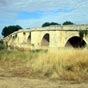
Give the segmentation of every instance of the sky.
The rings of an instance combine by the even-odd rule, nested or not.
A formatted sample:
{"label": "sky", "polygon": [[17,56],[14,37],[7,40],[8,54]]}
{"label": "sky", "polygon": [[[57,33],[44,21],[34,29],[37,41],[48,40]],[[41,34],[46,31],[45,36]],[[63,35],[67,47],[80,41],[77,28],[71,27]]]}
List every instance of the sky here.
{"label": "sky", "polygon": [[[2,30],[5,26],[14,25],[19,25],[23,28],[25,29],[26,28],[41,27],[42,24],[46,22],[56,22],[61,24],[66,21],[70,21],[76,24],[88,24],[88,0],[0,0],[0,34]],[[0,35],[1,37],[1,33]]]}

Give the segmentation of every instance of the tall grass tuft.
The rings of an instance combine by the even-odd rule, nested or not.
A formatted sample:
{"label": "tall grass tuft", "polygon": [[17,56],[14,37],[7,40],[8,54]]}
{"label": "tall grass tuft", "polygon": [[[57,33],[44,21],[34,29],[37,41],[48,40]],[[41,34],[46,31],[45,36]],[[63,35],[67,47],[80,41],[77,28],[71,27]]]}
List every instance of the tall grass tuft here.
{"label": "tall grass tuft", "polygon": [[84,49],[62,49],[58,50],[54,51],[56,50],[54,50],[46,52],[36,52],[28,51],[30,52],[20,51],[0,51],[0,76],[16,76],[32,78],[48,78],[52,79],[69,80],[74,80],[79,81],[84,80],[88,80],[88,50]]}

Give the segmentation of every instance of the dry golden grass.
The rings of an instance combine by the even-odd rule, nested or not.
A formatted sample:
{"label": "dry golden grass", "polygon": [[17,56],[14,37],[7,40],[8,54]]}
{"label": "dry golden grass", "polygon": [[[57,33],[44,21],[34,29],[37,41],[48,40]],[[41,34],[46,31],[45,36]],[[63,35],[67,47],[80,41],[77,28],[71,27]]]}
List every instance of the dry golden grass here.
{"label": "dry golden grass", "polygon": [[70,80],[74,80],[79,81],[84,80],[88,80],[88,50],[86,49],[62,49],[56,50],[56,49],[54,50],[50,50],[46,52],[44,51],[39,52],[35,51],[36,52],[27,51],[29,52],[21,51],[0,51],[0,76],[13,77],[11,76],[19,77],[36,78],[48,78],[53,79]]}

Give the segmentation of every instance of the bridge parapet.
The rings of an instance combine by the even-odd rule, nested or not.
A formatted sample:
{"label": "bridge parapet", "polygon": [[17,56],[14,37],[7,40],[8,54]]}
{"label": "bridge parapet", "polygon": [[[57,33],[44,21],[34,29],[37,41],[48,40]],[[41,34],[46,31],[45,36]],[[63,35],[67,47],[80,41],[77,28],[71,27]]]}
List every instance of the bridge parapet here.
{"label": "bridge parapet", "polygon": [[67,31],[71,30],[73,31],[76,30],[88,30],[88,24],[83,24],[81,25],[54,25],[46,27],[34,28],[33,28],[29,31],[47,31],[45,30],[49,31],[53,31],[60,30],[58,31],[69,30]]}

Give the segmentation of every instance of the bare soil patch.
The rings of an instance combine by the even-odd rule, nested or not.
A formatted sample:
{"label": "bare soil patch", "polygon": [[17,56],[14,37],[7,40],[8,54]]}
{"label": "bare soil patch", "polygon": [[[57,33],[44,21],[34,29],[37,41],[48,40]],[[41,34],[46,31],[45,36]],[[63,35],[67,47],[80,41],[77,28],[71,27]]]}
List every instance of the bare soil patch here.
{"label": "bare soil patch", "polygon": [[78,82],[64,81],[55,80],[43,79],[30,79],[26,78],[14,77],[0,77],[0,88],[88,88],[88,82]]}

